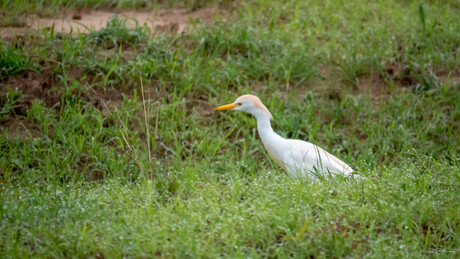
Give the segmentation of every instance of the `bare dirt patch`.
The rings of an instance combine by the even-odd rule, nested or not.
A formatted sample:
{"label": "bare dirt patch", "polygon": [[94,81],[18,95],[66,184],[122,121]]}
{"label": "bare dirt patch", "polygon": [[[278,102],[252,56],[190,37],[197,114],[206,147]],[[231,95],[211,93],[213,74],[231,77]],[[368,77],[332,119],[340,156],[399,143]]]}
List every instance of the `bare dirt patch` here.
{"label": "bare dirt patch", "polygon": [[42,73],[30,72],[26,72],[22,73],[15,77],[11,77],[4,83],[0,83],[0,94],[6,93],[8,91],[7,87],[12,88],[21,92],[22,92],[20,104],[25,110],[32,105],[33,100],[38,99],[42,100],[47,106],[54,106],[60,102],[60,96],[55,86],[55,79],[53,74],[45,71],[40,72]]}
{"label": "bare dirt patch", "polygon": [[141,26],[146,26],[151,29],[152,33],[180,33],[185,32],[188,28],[188,21],[191,19],[198,19],[205,23],[212,21],[215,16],[218,9],[216,5],[210,5],[203,8],[192,11],[185,9],[164,9],[149,11],[119,11],[121,12],[85,9],[66,14],[61,14],[57,16],[60,18],[41,18],[35,15],[27,18],[23,28],[9,27],[0,29],[0,36],[7,37],[12,37],[23,34],[32,29],[40,29],[45,28],[50,29],[54,24],[54,31],[61,33],[68,33],[72,32],[75,36],[79,31],[86,34],[92,30],[98,31],[106,27],[108,21],[115,15],[126,19],[126,26],[133,29],[137,24]]}
{"label": "bare dirt patch", "polygon": [[23,140],[33,138],[36,134],[37,130],[35,125],[25,120],[25,115],[27,114],[27,110],[32,106],[34,100],[38,99],[44,102],[48,106],[60,107],[61,96],[60,93],[55,85],[55,78],[50,72],[44,71],[40,73],[28,71],[17,75],[16,77],[11,77],[5,82],[0,84],[0,98],[4,97],[10,89],[21,92],[21,96],[16,104],[14,109],[9,117],[6,121],[0,122],[0,133],[5,135],[10,139],[18,139]]}
{"label": "bare dirt patch", "polygon": [[22,118],[21,117],[17,117],[15,116],[6,121],[2,123],[0,123],[0,133],[5,134],[7,135],[9,139],[18,139],[23,140],[33,138],[36,134],[36,128],[34,124],[29,123]]}

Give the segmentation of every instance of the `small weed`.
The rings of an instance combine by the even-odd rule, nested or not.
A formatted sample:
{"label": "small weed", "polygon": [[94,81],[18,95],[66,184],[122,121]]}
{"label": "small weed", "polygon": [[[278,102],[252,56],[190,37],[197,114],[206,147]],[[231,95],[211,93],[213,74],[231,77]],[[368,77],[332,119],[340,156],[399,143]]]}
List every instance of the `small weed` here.
{"label": "small weed", "polygon": [[21,92],[15,91],[17,90],[8,89],[7,93],[4,96],[0,97],[0,123],[7,121],[10,117],[12,115],[16,112],[13,111],[19,107],[20,107],[19,102],[19,100],[21,96]]}
{"label": "small weed", "polygon": [[0,44],[0,81],[4,81],[9,77],[20,72],[28,69],[30,64],[28,57],[22,54],[21,50],[15,49],[6,44]]}
{"label": "small weed", "polygon": [[87,40],[96,44],[103,44],[107,49],[120,47],[123,45],[137,44],[146,37],[146,33],[144,33],[144,28],[138,26],[137,22],[135,30],[129,30],[126,26],[127,19],[121,18],[117,15],[115,15],[107,22],[106,27],[98,31],[93,31],[88,35]]}

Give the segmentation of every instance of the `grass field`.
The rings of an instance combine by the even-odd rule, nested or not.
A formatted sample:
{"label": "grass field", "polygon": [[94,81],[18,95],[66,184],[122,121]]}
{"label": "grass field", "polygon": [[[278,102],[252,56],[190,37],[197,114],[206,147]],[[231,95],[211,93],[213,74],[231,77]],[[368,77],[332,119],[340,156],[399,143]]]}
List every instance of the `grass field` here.
{"label": "grass field", "polygon": [[[111,10],[174,8],[195,10],[215,4],[217,11],[211,23],[190,18],[188,30],[182,33],[158,33],[143,24],[128,29],[125,19],[116,16],[101,30],[88,33],[60,33],[55,27],[0,37],[0,258],[25,257],[163,257],[246,258],[250,257],[339,258],[343,257],[398,258],[458,258],[460,253],[460,25],[458,1],[335,0],[287,1],[158,1],[47,0],[43,1],[6,0],[0,3],[0,26],[23,29],[29,15],[46,17],[83,8]],[[273,115],[272,127],[283,137],[303,139],[319,145],[346,162],[365,178],[358,180],[337,179],[314,182],[291,178],[270,159],[257,135],[255,119],[249,115],[235,112],[215,113],[214,108],[247,93],[258,95]]]}

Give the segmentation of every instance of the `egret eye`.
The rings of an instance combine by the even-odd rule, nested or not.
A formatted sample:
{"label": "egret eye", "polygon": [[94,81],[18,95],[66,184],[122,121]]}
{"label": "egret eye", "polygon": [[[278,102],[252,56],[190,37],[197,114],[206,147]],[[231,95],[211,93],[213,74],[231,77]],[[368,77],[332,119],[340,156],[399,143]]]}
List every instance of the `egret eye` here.
{"label": "egret eye", "polygon": [[238,107],[242,105],[242,103],[235,103],[235,106],[239,106]]}

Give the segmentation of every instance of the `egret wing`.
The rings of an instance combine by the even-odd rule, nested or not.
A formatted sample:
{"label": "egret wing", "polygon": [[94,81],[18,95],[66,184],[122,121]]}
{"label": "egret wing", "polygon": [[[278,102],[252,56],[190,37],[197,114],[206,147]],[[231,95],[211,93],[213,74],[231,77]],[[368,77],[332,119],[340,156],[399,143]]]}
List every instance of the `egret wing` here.
{"label": "egret wing", "polygon": [[333,174],[340,174],[349,175],[353,170],[343,162],[331,154],[319,147],[311,143],[299,140],[289,140],[289,148],[284,155],[284,160],[287,170],[292,174],[300,174],[305,177],[305,174],[314,175],[318,173],[325,175]]}

